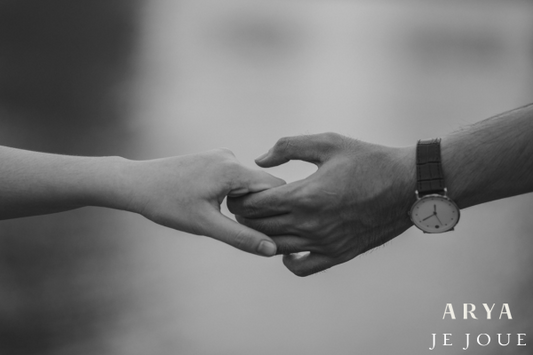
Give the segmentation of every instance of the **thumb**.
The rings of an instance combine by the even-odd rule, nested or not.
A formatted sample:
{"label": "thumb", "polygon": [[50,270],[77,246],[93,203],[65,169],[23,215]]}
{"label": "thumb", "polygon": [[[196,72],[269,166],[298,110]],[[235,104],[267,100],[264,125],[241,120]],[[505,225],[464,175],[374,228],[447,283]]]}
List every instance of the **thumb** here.
{"label": "thumb", "polygon": [[325,255],[313,253],[303,254],[305,255],[297,254],[283,255],[283,262],[286,267],[297,276],[304,277],[322,271],[335,265],[332,259]]}
{"label": "thumb", "polygon": [[319,165],[323,162],[325,156],[335,144],[331,140],[332,134],[324,133],[326,134],[307,135],[280,138],[273,147],[265,154],[255,160],[256,164],[262,167],[270,167],[277,166],[292,160],[300,160],[305,161]]}
{"label": "thumb", "polygon": [[261,233],[248,227],[241,225],[220,213],[220,211],[213,209],[206,217],[203,226],[203,234],[228,244],[238,249],[254,254],[264,256],[272,256],[276,254],[277,247],[273,240]]}

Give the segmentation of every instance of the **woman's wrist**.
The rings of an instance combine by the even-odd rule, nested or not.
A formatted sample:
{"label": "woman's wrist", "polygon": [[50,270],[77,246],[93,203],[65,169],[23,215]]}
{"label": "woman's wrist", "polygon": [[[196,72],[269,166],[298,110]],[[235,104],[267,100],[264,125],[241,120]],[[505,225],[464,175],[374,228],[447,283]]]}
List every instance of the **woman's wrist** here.
{"label": "woman's wrist", "polygon": [[131,166],[136,162],[117,156],[109,156],[107,157],[93,157],[84,159],[80,164],[81,177],[73,182],[79,184],[79,193],[77,197],[79,202],[83,206],[93,206],[104,207],[122,210],[129,210],[129,206],[133,189],[131,186]]}

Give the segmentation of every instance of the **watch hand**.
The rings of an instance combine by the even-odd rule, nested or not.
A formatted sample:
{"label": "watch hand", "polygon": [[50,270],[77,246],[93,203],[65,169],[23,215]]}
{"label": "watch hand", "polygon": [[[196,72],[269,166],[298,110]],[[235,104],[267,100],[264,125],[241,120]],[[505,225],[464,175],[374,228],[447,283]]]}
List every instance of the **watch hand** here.
{"label": "watch hand", "polygon": [[423,219],[422,221],[424,221],[434,216],[437,216],[435,214],[431,214],[431,215]]}
{"label": "watch hand", "polygon": [[434,204],[434,214],[436,215],[437,214],[436,209],[436,204]]}
{"label": "watch hand", "polygon": [[438,217],[436,213],[434,216],[436,217],[440,225],[442,225],[442,223]]}

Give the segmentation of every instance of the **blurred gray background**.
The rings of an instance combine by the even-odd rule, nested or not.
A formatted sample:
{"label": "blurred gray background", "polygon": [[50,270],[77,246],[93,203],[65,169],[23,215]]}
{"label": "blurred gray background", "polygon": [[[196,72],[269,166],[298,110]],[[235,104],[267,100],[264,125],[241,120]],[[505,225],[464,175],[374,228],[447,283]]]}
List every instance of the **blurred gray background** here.
{"label": "blurred gray background", "polygon": [[[280,137],[331,131],[367,141],[393,146],[415,145],[417,139],[447,135],[454,129],[533,101],[533,1],[394,1],[138,0],[80,1],[0,0],[0,144],[64,154],[123,156],[132,159],[146,159],[204,151],[219,147],[229,147],[243,164],[254,167],[253,159],[268,150]],[[0,354],[120,354],[262,355],[279,354],[529,354],[533,324],[532,294],[533,268],[533,195],[524,195],[464,210],[456,232],[430,237],[412,229],[380,248],[320,274],[300,279],[285,269],[279,257],[268,259],[242,253],[220,242],[159,227],[140,216],[118,211],[90,208],[59,214],[0,222]],[[289,181],[299,180],[316,170],[309,163],[293,162],[268,171]],[[452,303],[460,319],[463,303],[476,303],[480,320],[442,320],[446,303]],[[487,348],[474,345],[464,352],[464,333],[488,333],[494,339]],[[429,351],[432,333],[454,333],[454,347]],[[508,302],[513,320],[485,319],[481,303],[496,304],[493,319]],[[498,347],[495,333],[513,333],[511,346]],[[527,348],[516,348],[516,333],[526,333]]]}

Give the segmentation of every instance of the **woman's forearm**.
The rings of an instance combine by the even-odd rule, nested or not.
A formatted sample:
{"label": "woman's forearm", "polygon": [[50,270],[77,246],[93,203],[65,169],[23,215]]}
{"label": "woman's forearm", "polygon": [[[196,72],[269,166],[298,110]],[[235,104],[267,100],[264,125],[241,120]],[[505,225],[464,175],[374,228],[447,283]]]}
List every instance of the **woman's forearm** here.
{"label": "woman's forearm", "polygon": [[4,219],[59,212],[86,206],[98,206],[120,208],[122,203],[119,170],[125,159],[118,157],[83,157],[59,155],[35,152],[0,146],[0,219]]}
{"label": "woman's forearm", "polygon": [[59,212],[86,206],[101,206],[138,213],[163,226],[190,233],[209,236],[251,253],[272,257],[276,252],[276,247],[272,240],[263,234],[241,225],[221,214],[220,204],[226,196],[237,196],[260,191],[286,183],[264,172],[253,170],[241,165],[229,150],[220,149],[202,153],[144,161],[133,161],[118,157],[80,157],[49,154],[4,147],[0,147],[0,219],[6,219]]}

